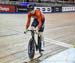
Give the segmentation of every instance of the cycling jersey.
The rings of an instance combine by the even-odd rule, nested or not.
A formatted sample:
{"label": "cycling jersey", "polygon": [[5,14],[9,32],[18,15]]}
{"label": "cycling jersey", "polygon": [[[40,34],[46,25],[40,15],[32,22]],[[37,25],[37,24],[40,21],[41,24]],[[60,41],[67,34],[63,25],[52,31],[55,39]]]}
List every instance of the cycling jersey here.
{"label": "cycling jersey", "polygon": [[28,14],[28,18],[26,26],[26,28],[28,28],[30,24],[31,18],[32,17],[36,18],[38,22],[38,28],[40,29],[45,18],[44,17],[44,16],[39,9],[34,10],[34,13],[29,12]]}

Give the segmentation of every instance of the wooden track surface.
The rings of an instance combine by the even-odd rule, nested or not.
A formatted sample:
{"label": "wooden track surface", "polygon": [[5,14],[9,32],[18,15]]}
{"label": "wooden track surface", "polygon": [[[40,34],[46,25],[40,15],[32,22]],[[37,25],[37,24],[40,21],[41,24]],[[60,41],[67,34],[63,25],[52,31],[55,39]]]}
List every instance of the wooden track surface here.
{"label": "wooden track surface", "polygon": [[0,63],[22,63],[26,62],[31,63],[37,63],[47,58],[48,57],[49,57],[60,52],[64,51],[64,50],[72,47],[75,41],[75,12],[71,12],[73,13],[61,13],[49,14],[45,14],[46,19],[45,22],[44,39],[45,37],[45,51],[43,52],[43,56],[39,58],[38,59],[39,54],[37,50],[35,57],[36,58],[35,60],[31,62],[32,61],[29,61],[27,50],[28,48],[27,49],[28,42],[31,36],[30,37],[30,33],[25,34],[27,35],[24,34],[26,19],[27,21],[27,15],[25,14],[0,14]]}

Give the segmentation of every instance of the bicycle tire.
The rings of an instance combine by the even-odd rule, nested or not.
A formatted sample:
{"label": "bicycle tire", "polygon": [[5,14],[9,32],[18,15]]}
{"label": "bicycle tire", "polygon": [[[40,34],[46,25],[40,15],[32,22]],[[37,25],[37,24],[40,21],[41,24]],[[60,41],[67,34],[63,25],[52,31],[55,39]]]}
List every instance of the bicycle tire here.
{"label": "bicycle tire", "polygon": [[28,54],[30,59],[33,59],[35,54],[35,40],[34,40],[31,38],[28,45]]}

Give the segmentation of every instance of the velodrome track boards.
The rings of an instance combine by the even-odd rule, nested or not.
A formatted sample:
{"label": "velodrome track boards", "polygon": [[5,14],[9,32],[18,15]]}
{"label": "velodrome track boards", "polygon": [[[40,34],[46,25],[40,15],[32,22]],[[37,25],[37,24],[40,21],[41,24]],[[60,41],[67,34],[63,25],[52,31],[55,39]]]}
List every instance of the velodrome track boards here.
{"label": "velodrome track boards", "polygon": [[[30,37],[30,33],[25,34],[27,35],[24,34],[25,26],[27,18],[27,14],[0,14],[0,63],[25,63],[23,62],[31,63],[29,60],[27,51],[28,47],[27,49],[28,42],[31,36]],[[43,52],[43,56],[39,58],[37,58],[39,56],[38,51],[36,53],[35,59],[32,63],[36,63],[42,61],[48,57],[52,56],[67,49],[72,48],[75,41],[75,12],[70,12],[68,13],[58,13],[52,14],[54,13],[49,14],[45,14],[46,19],[45,20],[45,28],[44,32],[45,44],[45,51]],[[32,18],[31,20],[33,20]]]}

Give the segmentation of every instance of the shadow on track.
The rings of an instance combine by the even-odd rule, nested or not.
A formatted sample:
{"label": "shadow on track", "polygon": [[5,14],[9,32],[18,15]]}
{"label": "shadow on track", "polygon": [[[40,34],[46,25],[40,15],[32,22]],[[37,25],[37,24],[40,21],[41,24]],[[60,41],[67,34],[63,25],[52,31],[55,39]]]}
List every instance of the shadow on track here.
{"label": "shadow on track", "polygon": [[26,63],[39,63],[41,60],[38,58],[42,57],[42,54],[36,58],[33,59],[27,62],[23,62]]}

